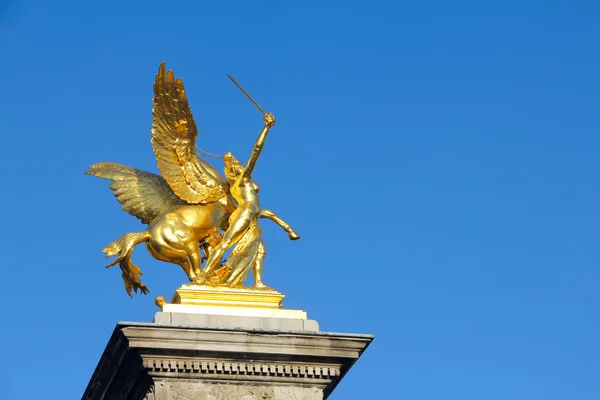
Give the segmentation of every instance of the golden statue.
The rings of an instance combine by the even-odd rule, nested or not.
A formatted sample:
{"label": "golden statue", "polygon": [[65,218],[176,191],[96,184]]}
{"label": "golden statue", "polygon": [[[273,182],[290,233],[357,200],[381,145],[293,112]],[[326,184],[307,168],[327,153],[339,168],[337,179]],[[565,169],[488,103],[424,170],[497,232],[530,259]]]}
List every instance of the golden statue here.
{"label": "golden statue", "polygon": [[[131,296],[131,291],[148,293],[148,288],[140,281],[141,269],[130,261],[133,248],[144,241],[149,252],[156,259],[180,265],[193,284],[232,288],[241,287],[252,269],[254,273],[254,289],[272,290],[263,283],[262,276],[265,249],[258,218],[269,218],[283,228],[292,240],[299,239],[298,234],[283,220],[271,211],[261,209],[258,196],[259,186],[252,180],[252,172],[261,153],[269,130],[276,124],[273,114],[264,112],[239,84],[229,77],[264,114],[264,126],[255,143],[249,160],[244,167],[230,152],[224,156],[226,180],[206,161],[197,154],[195,149],[198,132],[188,102],[181,79],[174,80],[173,70],[165,72],[165,64],[161,63],[154,85],[152,136],[151,141],[161,176],[114,163],[100,163],[92,165],[86,174],[114,181],[109,185],[123,209],[149,226],[147,230],[123,235],[103,249],[107,256],[117,256],[107,267],[119,263],[127,293]],[[227,262],[222,261],[225,252],[235,245]],[[201,269],[202,260],[206,260],[205,268]]]}

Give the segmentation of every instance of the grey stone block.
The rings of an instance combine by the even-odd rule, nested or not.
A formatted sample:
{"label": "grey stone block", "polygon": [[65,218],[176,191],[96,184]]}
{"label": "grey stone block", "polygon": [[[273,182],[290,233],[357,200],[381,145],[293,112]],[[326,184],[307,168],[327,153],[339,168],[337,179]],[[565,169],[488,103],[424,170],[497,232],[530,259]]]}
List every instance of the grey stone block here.
{"label": "grey stone block", "polygon": [[153,321],[154,323],[164,325],[170,325],[172,322],[171,317],[171,313],[170,313],[159,312],[155,314]]}
{"label": "grey stone block", "polygon": [[287,386],[247,385],[239,385],[199,382],[192,383],[183,381],[159,381],[155,383],[154,390],[147,395],[146,400],[168,400],[189,399],[208,400],[219,399],[262,400],[323,400],[323,391],[315,388],[310,388]]}
{"label": "grey stone block", "polygon": [[303,321],[304,325],[303,330],[306,331],[319,332],[319,325],[317,321],[315,320],[305,320]]}
{"label": "grey stone block", "polygon": [[163,325],[186,326],[239,328],[246,329],[257,329],[279,331],[302,331],[319,332],[319,326],[317,321],[285,318],[251,317],[220,315],[184,313],[159,312],[155,314],[154,323]]}

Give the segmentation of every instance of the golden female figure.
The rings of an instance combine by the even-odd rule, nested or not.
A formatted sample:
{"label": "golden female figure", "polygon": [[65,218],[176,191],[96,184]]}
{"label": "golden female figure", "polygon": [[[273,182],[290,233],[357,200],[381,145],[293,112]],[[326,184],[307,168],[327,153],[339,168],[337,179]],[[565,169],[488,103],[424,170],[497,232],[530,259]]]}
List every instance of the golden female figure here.
{"label": "golden female figure", "polygon": [[272,113],[265,113],[264,118],[264,126],[255,143],[250,157],[245,167],[231,153],[227,153],[224,158],[225,168],[225,175],[230,185],[230,193],[237,202],[239,207],[230,215],[228,229],[226,230],[220,243],[211,250],[203,271],[196,279],[196,283],[210,282],[213,271],[220,266],[220,262],[225,252],[235,244],[241,241],[238,245],[242,248],[253,247],[253,251],[248,250],[246,259],[253,265],[238,262],[234,256],[242,251],[236,247],[233,252],[228,266],[231,271],[226,280],[227,286],[235,286],[242,283],[247,274],[250,266],[254,270],[255,288],[268,288],[262,281],[262,264],[266,252],[257,222],[258,218],[268,218],[275,222],[287,232],[291,240],[296,240],[301,237],[283,220],[270,210],[261,210],[258,194],[261,188],[252,180],[252,173],[264,146],[270,128],[275,125],[275,119]]}

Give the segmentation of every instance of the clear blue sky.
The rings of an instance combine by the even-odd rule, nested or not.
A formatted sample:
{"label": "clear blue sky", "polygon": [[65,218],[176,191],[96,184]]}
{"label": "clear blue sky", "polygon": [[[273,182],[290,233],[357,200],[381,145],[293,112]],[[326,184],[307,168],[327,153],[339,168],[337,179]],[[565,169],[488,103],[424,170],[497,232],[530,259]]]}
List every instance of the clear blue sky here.
{"label": "clear blue sky", "polygon": [[121,211],[105,182],[82,174],[92,162],[111,161],[157,172],[149,140],[153,78],[161,60],[183,77],[200,132],[199,145],[216,154],[230,151],[245,160],[262,125],[260,115],[224,75],[235,76],[278,119],[254,174],[262,189],[262,204],[289,220],[303,239],[293,243],[272,223],[263,223],[268,250],[264,280],[287,295],[286,307],[303,309],[327,331],[373,333],[377,339],[337,389],[331,399],[600,399],[600,334],[599,206],[600,4],[595,1],[301,1],[208,2],[3,0],[0,4],[0,131],[2,139],[2,266],[0,292],[4,300],[1,328],[0,399],[75,399],[81,396],[117,321],[152,321],[155,295],[169,296],[185,279],[180,268],[151,259],[141,245],[134,254],[152,294],[127,298],[118,269],[106,269],[101,248],[123,233],[143,229],[137,220]]}

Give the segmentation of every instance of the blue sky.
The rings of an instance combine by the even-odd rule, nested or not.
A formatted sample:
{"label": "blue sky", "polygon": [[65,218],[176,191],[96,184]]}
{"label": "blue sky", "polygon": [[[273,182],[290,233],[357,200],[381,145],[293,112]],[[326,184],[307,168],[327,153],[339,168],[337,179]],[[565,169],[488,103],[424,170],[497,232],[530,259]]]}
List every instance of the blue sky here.
{"label": "blue sky", "polygon": [[53,1],[4,0],[0,4],[0,128],[4,152],[0,158],[3,253],[0,292],[4,300],[1,335],[0,399],[80,398],[117,321],[152,321],[155,295],[169,296],[185,279],[180,268],[153,260],[141,245],[133,255],[151,291],[149,296],[126,297],[118,269],[106,269],[101,248],[123,233],[143,229],[137,220],[121,211],[104,181],[82,175],[89,164],[110,160],[157,173],[149,141],[152,83],[161,60],[183,78],[200,132],[198,144],[214,154],[229,151],[245,160],[262,125],[260,115],[224,75],[234,75],[277,120],[255,172],[263,204],[290,222],[303,238],[293,243],[274,224],[263,223],[268,251],[264,280],[287,295],[286,307],[306,310],[324,331],[371,333],[377,338],[330,398],[335,399],[393,398],[428,399],[599,399],[599,212],[600,5],[593,1],[397,1],[263,2]]}

